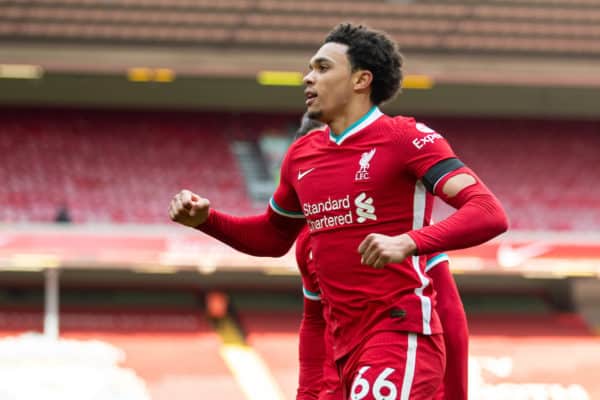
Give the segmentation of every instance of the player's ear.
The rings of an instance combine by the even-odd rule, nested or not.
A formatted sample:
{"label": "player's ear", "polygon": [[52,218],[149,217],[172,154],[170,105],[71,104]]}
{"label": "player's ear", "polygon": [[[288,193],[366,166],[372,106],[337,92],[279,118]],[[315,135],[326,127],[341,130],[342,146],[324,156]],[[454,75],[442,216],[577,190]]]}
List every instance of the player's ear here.
{"label": "player's ear", "polygon": [[364,90],[369,88],[373,80],[373,76],[371,71],[359,69],[353,73],[354,87],[355,90]]}

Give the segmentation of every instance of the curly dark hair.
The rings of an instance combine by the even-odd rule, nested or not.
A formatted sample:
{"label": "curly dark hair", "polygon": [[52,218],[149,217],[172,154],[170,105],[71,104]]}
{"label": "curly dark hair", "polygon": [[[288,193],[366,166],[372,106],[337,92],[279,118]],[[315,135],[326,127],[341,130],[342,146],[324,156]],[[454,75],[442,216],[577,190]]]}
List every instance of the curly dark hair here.
{"label": "curly dark hair", "polygon": [[370,96],[371,100],[376,106],[393,98],[400,90],[402,79],[402,57],[395,42],[385,33],[371,29],[362,25],[355,25],[348,23],[343,23],[335,27],[326,37],[323,43],[333,42],[348,45],[347,55],[353,71],[360,69],[369,70],[373,74],[372,90]]}

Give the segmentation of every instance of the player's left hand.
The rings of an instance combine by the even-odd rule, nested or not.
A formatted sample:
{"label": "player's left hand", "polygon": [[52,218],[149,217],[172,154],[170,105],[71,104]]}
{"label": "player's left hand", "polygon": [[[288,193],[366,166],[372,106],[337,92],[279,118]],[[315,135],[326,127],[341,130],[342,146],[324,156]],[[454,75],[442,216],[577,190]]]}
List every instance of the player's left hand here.
{"label": "player's left hand", "polygon": [[386,264],[393,263],[400,263],[410,256],[416,251],[417,247],[415,243],[409,235],[405,234],[397,236],[389,236],[381,234],[371,233],[365,238],[358,247],[358,251],[361,255],[361,263],[376,268],[383,268]]}

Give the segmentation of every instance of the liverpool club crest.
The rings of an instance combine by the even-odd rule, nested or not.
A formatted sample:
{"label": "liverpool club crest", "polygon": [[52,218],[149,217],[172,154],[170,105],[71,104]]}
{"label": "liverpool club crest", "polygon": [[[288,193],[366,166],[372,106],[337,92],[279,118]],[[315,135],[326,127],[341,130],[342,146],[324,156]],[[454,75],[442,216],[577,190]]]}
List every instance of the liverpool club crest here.
{"label": "liverpool club crest", "polygon": [[370,179],[369,174],[370,162],[373,158],[377,149],[374,148],[368,152],[364,152],[361,157],[359,161],[359,166],[360,166],[359,170],[355,173],[355,181],[361,181]]}

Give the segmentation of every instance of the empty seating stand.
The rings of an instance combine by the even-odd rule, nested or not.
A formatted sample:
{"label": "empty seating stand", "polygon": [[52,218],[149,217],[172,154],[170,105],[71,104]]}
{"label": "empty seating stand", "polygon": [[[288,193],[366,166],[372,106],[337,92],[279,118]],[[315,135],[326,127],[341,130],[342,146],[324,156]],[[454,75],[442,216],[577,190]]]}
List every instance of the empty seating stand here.
{"label": "empty seating stand", "polygon": [[298,379],[298,365],[289,361],[298,359],[298,335],[300,324],[300,312],[295,310],[242,310],[240,314],[240,322],[246,334],[247,342],[262,358],[271,372],[275,381],[287,399],[291,399],[295,397]]}
{"label": "empty seating stand", "polygon": [[51,221],[60,206],[67,205],[74,222],[160,223],[168,223],[167,207],[173,195],[184,188],[197,191],[209,198],[216,207],[235,212],[248,212],[253,208],[246,194],[242,176],[230,151],[225,128],[217,123],[224,118],[181,114],[55,111],[13,111],[0,112],[0,155],[0,179],[2,183],[0,190],[0,220],[11,222]]}
{"label": "empty seating stand", "polygon": [[341,21],[361,22],[387,31],[393,35],[403,50],[493,53],[600,55],[600,0],[541,0],[439,1],[427,0],[418,2],[313,0],[299,2],[291,0],[228,0],[224,1],[158,0],[56,0],[13,0],[0,5],[0,40],[134,43],[201,45],[211,45],[275,47],[315,47],[330,28]]}
{"label": "empty seating stand", "polygon": [[[244,179],[230,149],[233,139],[251,139],[264,132],[285,132],[297,126],[297,115],[291,115],[203,113],[99,111],[3,110],[0,117],[0,222],[52,222],[59,207],[67,205],[75,222],[142,223],[168,223],[167,207],[172,196],[182,188],[188,188],[206,196],[216,208],[241,215],[263,211],[266,204],[252,204],[246,190]],[[600,188],[595,185],[600,157],[600,124],[596,121],[571,121],[465,118],[419,118],[448,138],[459,157],[475,170],[501,200],[509,215],[512,229],[531,230],[598,230],[600,226]],[[434,209],[435,220],[442,218],[451,210],[440,203]]]}
{"label": "empty seating stand", "polygon": [[512,229],[537,230],[597,230],[600,226],[600,189],[591,183],[598,180],[595,165],[600,165],[600,123],[591,121],[509,120],[496,121],[483,119],[427,119],[428,123],[447,137],[458,155],[467,165],[473,168],[501,200],[509,215]]}

